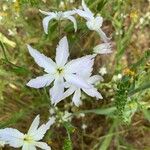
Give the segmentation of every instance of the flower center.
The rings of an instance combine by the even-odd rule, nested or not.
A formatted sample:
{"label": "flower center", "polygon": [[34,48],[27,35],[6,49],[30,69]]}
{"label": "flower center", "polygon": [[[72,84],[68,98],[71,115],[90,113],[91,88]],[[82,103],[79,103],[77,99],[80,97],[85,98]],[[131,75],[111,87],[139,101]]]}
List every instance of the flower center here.
{"label": "flower center", "polygon": [[33,138],[31,136],[27,135],[24,136],[24,141],[30,143],[34,142],[33,141]]}
{"label": "flower center", "polygon": [[62,12],[58,12],[57,15],[58,20],[61,20],[62,16],[63,18],[63,13]]}
{"label": "flower center", "polygon": [[64,69],[62,68],[57,68],[57,72],[59,75],[63,73],[64,71]]}

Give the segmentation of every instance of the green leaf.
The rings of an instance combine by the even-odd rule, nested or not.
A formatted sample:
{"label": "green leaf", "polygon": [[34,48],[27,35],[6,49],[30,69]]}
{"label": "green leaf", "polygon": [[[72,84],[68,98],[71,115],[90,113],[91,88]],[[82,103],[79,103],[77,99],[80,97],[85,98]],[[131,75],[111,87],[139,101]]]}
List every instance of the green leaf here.
{"label": "green leaf", "polygon": [[148,49],[144,54],[144,55],[141,59],[131,66],[131,70],[137,68],[137,67],[142,65],[145,64],[150,57],[150,51]]}
{"label": "green leaf", "polygon": [[99,149],[100,150],[108,150],[108,149],[113,137],[113,134],[112,134],[115,128],[116,122],[115,120],[113,124],[111,127],[108,132],[107,136],[106,137],[102,143]]}
{"label": "green leaf", "polygon": [[63,147],[63,150],[72,150],[72,146],[71,135],[74,131],[76,129],[68,122],[64,122],[63,124],[66,129],[68,137],[65,139]]}
{"label": "green leaf", "polygon": [[146,119],[150,122],[150,110],[144,109],[143,108],[143,112]]}
{"label": "green leaf", "polygon": [[97,6],[97,10],[100,11],[102,10],[105,5],[106,5],[108,1],[104,0],[103,0],[99,2]]}
{"label": "green leaf", "polygon": [[66,138],[64,142],[63,149],[64,150],[72,150],[72,143],[70,139],[68,138]]}
{"label": "green leaf", "polygon": [[75,128],[72,124],[68,122],[64,122],[63,124],[67,131],[68,132],[70,133],[68,134],[72,134],[74,132]]}
{"label": "green leaf", "polygon": [[147,82],[140,86],[140,87],[133,90],[129,92],[129,95],[132,95],[147,89],[150,88],[150,81],[147,81]]}
{"label": "green leaf", "polygon": [[82,113],[94,113],[100,115],[109,115],[115,112],[116,108],[115,107],[111,107],[109,108],[95,109],[88,110],[84,110],[76,113],[79,113],[77,114]]}

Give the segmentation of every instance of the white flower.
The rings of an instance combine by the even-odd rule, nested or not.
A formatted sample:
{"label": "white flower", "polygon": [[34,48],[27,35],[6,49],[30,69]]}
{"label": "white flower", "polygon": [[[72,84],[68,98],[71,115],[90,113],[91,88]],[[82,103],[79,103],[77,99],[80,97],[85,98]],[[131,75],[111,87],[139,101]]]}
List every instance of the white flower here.
{"label": "white flower", "polygon": [[57,12],[47,12],[40,10],[39,10],[42,14],[47,15],[43,20],[43,25],[45,33],[48,34],[48,27],[49,21],[51,21],[53,19],[60,21],[62,20],[66,20],[67,19],[71,21],[74,25],[75,33],[77,30],[77,26],[76,19],[71,15],[74,15],[76,12],[74,10],[62,12],[63,11]]}
{"label": "white flower", "polygon": [[1,140],[0,141],[0,148],[5,146],[6,142]]}
{"label": "white flower", "polygon": [[40,142],[40,141],[44,136],[47,131],[54,122],[54,119],[50,119],[46,124],[43,124],[39,127],[38,128],[40,120],[39,114],[34,120],[31,125],[27,133],[28,134],[24,134],[19,131],[16,129],[10,128],[0,129],[0,140],[2,140],[6,142],[7,145],[8,143],[11,147],[18,148],[22,147],[22,150],[36,150],[36,147],[38,147],[44,150],[50,150],[51,148],[44,142]]}
{"label": "white flower", "polygon": [[122,79],[122,74],[118,74],[117,76],[119,80]]}
{"label": "white flower", "polygon": [[94,53],[99,54],[108,54],[112,52],[111,49],[111,44],[109,43],[103,43],[101,44],[100,44],[95,47],[94,48]]}
{"label": "white flower", "polygon": [[54,116],[55,112],[54,108],[50,108],[49,111],[52,116],[53,114]]}
{"label": "white flower", "polygon": [[84,1],[85,0],[82,0],[82,4],[83,10],[77,9],[76,12],[77,14],[86,19],[87,22],[86,23],[87,27],[91,30],[93,30],[97,32],[101,37],[104,42],[108,42],[110,40],[102,30],[101,27],[102,27],[103,19],[101,16],[97,16],[95,17],[93,13],[91,11],[86,5]]}
{"label": "white flower", "polygon": [[27,86],[35,88],[41,88],[47,86],[49,86],[54,80],[54,85],[50,90],[50,92],[52,103],[56,105],[59,102],[63,95],[64,91],[64,84],[65,80],[68,84],[74,85],[80,88],[88,88],[92,87],[86,82],[87,81],[76,73],[81,72],[85,69],[85,71],[88,67],[89,63],[95,56],[96,55],[90,55],[79,58],[71,61],[67,63],[67,62],[69,55],[68,42],[66,37],[65,37],[61,39],[58,46],[57,47],[56,51],[56,55],[55,59],[56,63],[51,59],[42,54],[28,45],[29,52],[39,66],[44,68],[45,69],[44,71],[48,74],[44,74],[44,75],[31,80],[27,83]]}
{"label": "white flower", "polygon": [[101,67],[103,68],[100,68],[99,72],[103,77],[106,73],[107,75],[107,71],[106,67]]}
{"label": "white flower", "polygon": [[83,91],[88,95],[92,97],[96,97],[96,99],[100,99],[104,98],[102,96],[93,85],[95,83],[98,81],[102,80],[102,78],[100,76],[96,75],[90,77],[86,76],[84,77],[91,86],[92,87],[88,89],[86,88],[81,88],[71,85],[72,86],[68,85],[69,86],[70,86],[68,90],[64,93],[64,95],[63,99],[64,99],[72,94],[73,94],[72,102],[73,100],[73,102],[77,107],[81,105],[82,103],[80,97],[81,99],[81,90]]}
{"label": "white flower", "polygon": [[84,125],[83,123],[82,128],[84,131],[87,127],[87,125],[85,124]]}
{"label": "white flower", "polygon": [[65,111],[63,117],[62,115],[62,120],[66,122],[73,120],[72,119],[72,115],[71,117],[72,113],[70,113],[67,111]]}
{"label": "white flower", "polygon": [[117,74],[119,75],[114,75],[112,79],[112,80],[116,82],[117,81],[122,79],[122,74]]}

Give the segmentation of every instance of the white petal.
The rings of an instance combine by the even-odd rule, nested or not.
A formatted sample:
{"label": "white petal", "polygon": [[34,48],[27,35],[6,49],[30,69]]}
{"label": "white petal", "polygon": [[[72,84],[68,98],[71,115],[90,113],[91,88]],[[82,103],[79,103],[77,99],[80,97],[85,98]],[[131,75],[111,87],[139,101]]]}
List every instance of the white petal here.
{"label": "white petal", "polygon": [[1,129],[0,132],[0,140],[2,140],[6,142],[6,144],[8,144],[13,147],[16,148],[18,148],[22,146],[23,144],[23,140],[24,134],[17,130],[18,129],[8,128],[4,128],[6,129]]}
{"label": "white petal", "polygon": [[51,16],[55,16],[55,13],[53,12],[49,12],[43,11],[39,9],[39,10],[42,14]]}
{"label": "white petal", "polygon": [[107,43],[108,41],[109,43],[110,38],[108,38],[104,32],[103,32],[101,28],[100,28],[96,30],[98,34],[99,34],[103,41]]}
{"label": "white petal", "polygon": [[90,74],[93,69],[92,66],[93,66],[94,60],[95,55],[88,55],[77,59],[75,59],[66,64],[65,69],[66,74],[71,73],[83,74],[82,72],[86,71],[86,73],[89,72]]}
{"label": "white petal", "polygon": [[37,88],[41,88],[47,86],[49,86],[54,79],[53,75],[47,74],[45,74],[45,75],[37,77],[38,78],[32,79],[26,84],[26,85],[30,87]]}
{"label": "white petal", "polygon": [[36,150],[36,147],[32,144],[25,142],[22,148],[22,150]]}
{"label": "white petal", "polygon": [[74,94],[73,96],[73,100],[72,98],[74,104],[78,107],[80,104],[81,106],[81,102],[82,103],[80,99],[81,95],[81,90],[79,89],[77,89]]}
{"label": "white petal", "polygon": [[68,75],[70,74],[66,75],[65,76],[66,81],[75,86],[79,88],[90,88],[91,86],[82,78],[78,75],[72,74]]}
{"label": "white petal", "polygon": [[93,16],[95,15],[91,12],[91,10],[86,6],[88,5],[86,5],[84,0],[82,0],[82,6],[84,10],[88,15],[92,17]]}
{"label": "white petal", "polygon": [[55,105],[62,99],[64,91],[64,82],[63,78],[59,77],[61,78],[57,78],[54,82],[54,86],[50,89],[50,93],[52,104],[56,104]]}
{"label": "white petal", "polygon": [[91,19],[86,22],[87,27],[91,30],[98,31],[96,30],[100,30],[98,29],[102,26],[103,20],[103,18],[99,16],[98,17]]}
{"label": "white petal", "polygon": [[54,16],[47,16],[43,19],[42,23],[43,23],[44,32],[47,34],[48,34],[48,29],[49,23],[53,18],[54,20]]}
{"label": "white petal", "polygon": [[74,93],[76,89],[76,88],[72,86],[73,87],[71,87],[64,92],[63,99],[67,98],[68,97]]}
{"label": "white petal", "polygon": [[105,54],[112,53],[111,46],[111,44],[109,43],[102,43],[104,44],[100,44],[95,47],[94,48],[94,53],[101,54]]}
{"label": "white petal", "polygon": [[60,67],[65,65],[68,59],[69,55],[69,51],[67,37],[66,36],[62,38],[59,43],[56,49],[56,58],[55,58],[57,66],[59,66]]}
{"label": "white petal", "polygon": [[30,134],[34,133],[37,129],[39,125],[40,121],[40,116],[38,114],[33,121],[28,131],[28,134]]}
{"label": "white petal", "polygon": [[66,11],[62,14],[66,17],[69,16],[76,14],[76,11],[74,10],[68,10],[70,11]]}
{"label": "white petal", "polygon": [[50,127],[54,122],[54,118],[51,118],[47,123],[40,126],[34,133],[30,134],[30,136],[32,136],[35,141],[38,141],[42,139],[47,131],[47,129],[48,131]]}
{"label": "white petal", "polygon": [[51,148],[46,144],[48,143],[42,142],[36,142],[35,145],[40,148],[44,150],[51,150]]}
{"label": "white petal", "polygon": [[103,99],[102,95],[98,92],[96,88],[92,88],[90,89],[83,89],[84,92],[88,95],[92,97],[96,97],[98,99]]}
{"label": "white petal", "polygon": [[76,19],[72,16],[67,16],[66,18],[73,22],[74,26],[75,32],[77,31],[77,24]]}
{"label": "white petal", "polygon": [[88,83],[93,84],[99,81],[103,81],[103,78],[99,75],[93,75],[95,76],[91,76],[88,80]]}
{"label": "white petal", "polygon": [[84,11],[79,9],[76,9],[76,13],[80,16],[86,19],[87,21],[92,19],[94,17],[90,15]]}
{"label": "white petal", "polygon": [[41,53],[39,52],[35,49],[34,49],[29,45],[27,45],[30,55],[34,58],[35,61],[39,66],[44,68],[45,70],[45,72],[49,73],[53,73],[55,70],[56,66],[55,62],[51,59],[47,57]]}

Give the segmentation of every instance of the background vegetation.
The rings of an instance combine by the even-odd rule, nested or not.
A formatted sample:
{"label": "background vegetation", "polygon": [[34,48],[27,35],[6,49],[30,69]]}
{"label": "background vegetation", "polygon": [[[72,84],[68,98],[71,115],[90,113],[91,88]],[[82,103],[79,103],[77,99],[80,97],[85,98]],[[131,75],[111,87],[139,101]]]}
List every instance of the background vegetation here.
{"label": "background vegetation", "polygon": [[[82,106],[78,108],[72,105],[71,101],[71,97],[61,102],[55,108],[51,107],[47,88],[38,90],[29,88],[25,86],[28,80],[38,75],[42,74],[42,70],[38,67],[29,55],[26,44],[30,44],[48,56],[54,59],[55,53],[55,49],[59,39],[65,35],[68,37],[70,46],[71,58],[75,58],[92,53],[92,47],[99,43],[99,37],[96,33],[89,31],[85,25],[85,21],[77,16],[78,26],[78,30],[76,34],[70,21],[64,21],[61,25],[61,33],[58,32],[58,23],[54,20],[49,26],[49,34],[47,35],[43,32],[42,21],[43,16],[38,9],[54,11],[72,9],[81,5],[81,0],[1,0],[0,3],[0,128],[9,127],[14,127],[26,132],[36,114],[41,114],[43,122],[50,116],[54,116],[58,119],[56,123],[50,130],[45,139],[53,150],[72,150],[108,150],[150,150],[150,144],[149,140],[150,134],[150,110],[150,52],[149,48],[150,18],[150,0],[94,0],[86,0],[86,3],[95,14],[101,14],[104,18],[103,30],[112,38],[111,40],[113,49],[113,53],[108,55],[98,55],[95,61],[94,70],[95,74],[102,74],[105,81],[96,85],[105,99],[98,101],[83,94],[82,97],[83,102]],[[7,147],[3,149],[11,150]]]}

